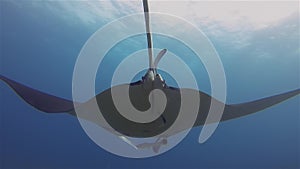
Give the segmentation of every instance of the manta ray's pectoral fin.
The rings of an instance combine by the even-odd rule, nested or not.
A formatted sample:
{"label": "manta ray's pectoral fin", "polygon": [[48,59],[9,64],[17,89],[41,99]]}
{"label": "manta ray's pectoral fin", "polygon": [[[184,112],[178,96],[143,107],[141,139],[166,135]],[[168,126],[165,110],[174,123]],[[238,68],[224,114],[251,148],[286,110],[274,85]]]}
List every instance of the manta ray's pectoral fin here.
{"label": "manta ray's pectoral fin", "polygon": [[221,121],[224,121],[240,117],[248,115],[265,109],[274,105],[282,102],[290,98],[299,94],[300,94],[300,89],[297,89],[292,91],[284,93],[269,97],[253,101],[239,104],[227,105],[226,104],[225,108]]}
{"label": "manta ray's pectoral fin", "polygon": [[74,109],[73,102],[68,100],[51,95],[34,89],[19,83],[13,80],[7,78],[1,75],[0,74],[0,79],[9,85],[22,99],[35,108],[41,111],[49,113],[53,113],[68,112],[73,110]]}

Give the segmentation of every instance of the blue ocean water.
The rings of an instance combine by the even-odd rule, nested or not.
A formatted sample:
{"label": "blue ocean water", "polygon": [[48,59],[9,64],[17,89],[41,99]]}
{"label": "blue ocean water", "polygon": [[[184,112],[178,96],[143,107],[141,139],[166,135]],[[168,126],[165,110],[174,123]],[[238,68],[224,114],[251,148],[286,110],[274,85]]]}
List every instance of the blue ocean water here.
{"label": "blue ocean water", "polygon": [[[66,114],[48,114],[37,111],[22,101],[8,86],[1,82],[0,87],[1,94],[0,133],[0,168],[300,168],[299,111],[299,96],[253,115],[222,123],[211,138],[203,144],[197,143],[201,127],[194,128],[180,144],[166,153],[155,157],[143,159],[131,159],[117,156],[109,153],[97,146],[83,131],[77,119]],[[84,24],[69,12],[62,9],[55,3],[4,1],[0,1],[0,73],[19,82],[48,93],[65,98],[72,99],[72,76],[75,63],[81,48],[90,36],[98,29],[115,18],[104,19],[94,23]],[[237,32],[226,32],[229,38],[215,36],[203,27],[203,30],[215,46],[222,60],[226,74],[228,95],[226,100],[230,103],[236,103],[248,101],[292,90],[300,87],[299,34],[299,15],[293,15],[275,26],[251,33],[252,43],[243,49],[238,49],[233,46],[229,35],[233,35]],[[105,61],[111,64],[103,64],[101,68],[104,78],[96,81],[96,90],[100,92],[110,86],[110,79],[116,64],[130,53],[144,48],[146,40],[144,36],[137,36],[121,43],[108,53]],[[158,48],[166,48],[184,59],[186,55],[193,56],[192,52],[178,42],[166,37],[154,36],[154,46]],[[185,59],[188,63],[199,76],[197,80],[202,91],[210,93],[210,85],[208,76],[202,64],[192,59]],[[266,36],[276,36],[277,40],[270,41]],[[286,27],[291,23],[296,24],[296,27]],[[265,51],[273,57],[264,57]],[[170,79],[166,79],[168,83],[173,83]]]}

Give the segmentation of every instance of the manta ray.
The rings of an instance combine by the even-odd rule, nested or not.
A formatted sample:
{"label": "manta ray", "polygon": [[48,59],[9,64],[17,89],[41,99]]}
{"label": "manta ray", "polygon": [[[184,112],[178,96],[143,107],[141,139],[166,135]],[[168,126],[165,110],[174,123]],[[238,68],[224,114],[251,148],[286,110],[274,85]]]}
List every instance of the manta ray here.
{"label": "manta ray", "polygon": [[[149,23],[148,4],[147,0],[143,0],[145,19],[147,40],[148,46],[149,68],[144,76],[138,81],[131,83],[114,86],[105,90],[94,97],[82,103],[78,103],[74,104],[72,100],[61,98],[25,85],[0,74],[0,79],[13,89],[23,100],[39,111],[51,114],[60,113],[67,113],[73,116],[85,119],[91,121],[117,135],[123,140],[137,149],[152,148],[154,152],[158,152],[159,146],[168,144],[166,138],[189,128],[185,123],[176,127],[167,135],[162,138],[158,138],[154,143],[143,143],[135,146],[127,137],[145,138],[154,136],[159,134],[170,128],[176,119],[180,108],[181,94],[192,95],[198,95],[201,100],[193,127],[201,126],[205,124],[211,104],[218,103],[224,105],[224,111],[220,120],[221,122],[241,117],[255,113],[282,102],[299,94],[300,89],[298,89],[272,96],[244,103],[232,104],[223,103],[215,98],[204,92],[193,89],[182,89],[170,86],[166,83],[162,76],[157,72],[159,62],[168,50],[163,48],[154,60],[152,56],[152,43]],[[120,93],[124,92],[129,87],[130,101],[135,108],[141,111],[147,111],[151,106],[149,100],[149,96],[152,90],[158,89],[164,93],[167,99],[167,103],[163,112],[153,121],[142,123],[130,120],[121,115],[116,107],[112,98],[112,90]],[[93,116],[78,115],[75,110],[75,104],[77,109],[83,109],[89,112],[95,111],[90,106],[93,102],[97,102],[105,121],[111,125],[107,126],[91,117]],[[120,99],[123,100],[129,99],[120,95]],[[217,121],[210,121],[211,124]],[[109,127],[111,126],[114,130]]]}

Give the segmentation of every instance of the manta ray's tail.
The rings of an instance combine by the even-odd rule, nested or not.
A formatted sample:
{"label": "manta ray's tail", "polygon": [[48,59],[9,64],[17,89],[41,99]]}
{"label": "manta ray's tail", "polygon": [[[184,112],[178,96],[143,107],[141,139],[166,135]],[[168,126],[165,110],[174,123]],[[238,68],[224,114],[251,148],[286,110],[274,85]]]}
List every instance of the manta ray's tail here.
{"label": "manta ray's tail", "polygon": [[228,120],[240,117],[257,112],[261,110],[265,109],[274,105],[282,102],[290,98],[299,94],[300,94],[300,89],[297,89],[292,91],[280,94],[265,98],[249,102],[238,104],[228,105],[226,106],[222,117],[222,121]]}
{"label": "manta ray's tail", "polygon": [[53,113],[68,112],[72,110],[73,110],[74,106],[73,107],[73,102],[68,100],[51,95],[34,89],[19,83],[13,80],[7,78],[1,75],[0,74],[0,79],[9,85],[22,99],[35,108],[41,111],[49,113]]}

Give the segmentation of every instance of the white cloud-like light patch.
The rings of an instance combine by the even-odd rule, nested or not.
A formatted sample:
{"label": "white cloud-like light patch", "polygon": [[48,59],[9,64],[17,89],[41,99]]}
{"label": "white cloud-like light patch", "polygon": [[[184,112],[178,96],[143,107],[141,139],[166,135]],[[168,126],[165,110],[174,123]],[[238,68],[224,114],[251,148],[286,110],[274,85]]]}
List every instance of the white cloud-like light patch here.
{"label": "white cloud-like light patch", "polygon": [[[231,42],[238,47],[242,47],[248,44],[248,40],[249,38],[247,32],[257,31],[263,29],[273,26],[295,13],[299,12],[299,1],[266,1],[262,2],[258,1],[168,1],[150,0],[149,2],[150,12],[156,12],[165,13],[181,17],[192,23],[204,31],[209,36],[220,38],[227,36],[228,33],[235,34]],[[102,0],[98,1],[52,1],[48,2],[48,8],[52,9],[55,13],[59,13],[56,7],[59,7],[60,11],[65,11],[73,16],[73,21],[89,25],[95,24],[101,22],[107,23],[120,17],[131,14],[143,12],[142,1],[140,0],[129,1],[121,0]],[[66,21],[72,22],[70,18]]]}
{"label": "white cloud-like light patch", "polygon": [[[197,25],[208,26],[212,23],[218,23],[228,30],[235,31],[246,29],[260,29],[265,28],[287,17],[293,13],[299,11],[299,1],[267,1],[263,2],[255,1],[180,1],[160,1],[156,0],[154,1],[149,1],[150,11],[153,12],[160,12],[175,15],[186,19]],[[115,0],[109,1],[56,1],[47,2],[50,4],[54,3],[59,5],[64,10],[74,13],[82,22],[91,24],[96,23],[98,19],[111,20],[117,19],[118,17],[143,11],[142,2],[140,1],[126,1],[122,0],[116,1]]]}
{"label": "white cloud-like light patch", "polygon": [[[212,22],[217,22],[226,28],[233,31],[245,28],[250,29],[259,29],[264,28],[272,24],[277,22],[290,15],[298,10],[297,6],[298,2],[262,2],[240,1],[216,2],[193,2],[193,1],[186,5],[174,4],[175,6],[168,9],[163,9],[165,12],[172,11],[172,13],[180,15],[188,19],[190,18],[196,22],[200,22],[203,21],[207,23]],[[182,11],[178,11],[178,9],[183,9]]]}
{"label": "white cloud-like light patch", "polygon": [[[150,11],[170,14],[176,16],[183,18],[200,28],[212,41],[225,49],[234,48],[234,50],[242,50],[248,47],[252,47],[258,44],[257,39],[264,40],[264,44],[259,51],[265,51],[262,47],[268,44],[282,43],[284,38],[285,43],[294,41],[300,39],[295,34],[299,28],[299,22],[294,23],[299,17],[299,1],[221,1],[171,1],[149,0]],[[39,5],[44,4],[43,9],[45,7],[69,23],[75,23],[98,28],[111,21],[127,15],[143,12],[142,0],[127,1],[123,0],[101,0],[99,1],[49,1],[45,2],[37,1],[32,1]],[[291,29],[287,32],[279,32],[284,34],[278,39],[277,33],[273,28],[278,27],[278,31],[288,30],[283,28],[284,25],[295,27],[295,29]],[[192,36],[187,30],[176,29],[176,31],[180,31],[188,36]],[[290,23],[280,24],[288,20],[292,17],[296,18]],[[261,57],[268,58],[270,54],[266,53]],[[268,50],[273,47],[278,49],[278,47],[269,45]],[[268,37],[263,36],[269,32]],[[263,37],[268,39],[258,38]]]}

